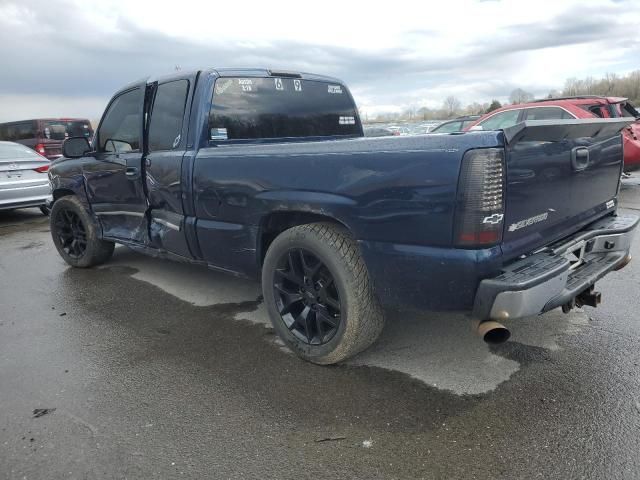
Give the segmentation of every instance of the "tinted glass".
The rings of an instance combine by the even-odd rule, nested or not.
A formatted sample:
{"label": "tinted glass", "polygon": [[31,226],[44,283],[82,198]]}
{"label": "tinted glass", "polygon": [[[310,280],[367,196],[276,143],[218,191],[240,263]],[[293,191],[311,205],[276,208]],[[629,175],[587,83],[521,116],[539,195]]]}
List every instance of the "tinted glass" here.
{"label": "tinted glass", "polygon": [[33,122],[29,121],[30,122],[11,123],[3,125],[0,129],[0,140],[11,141],[32,139],[36,137]]}
{"label": "tinted glass", "polygon": [[462,128],[462,122],[458,121],[457,122],[453,122],[445,123],[437,127],[431,132],[435,133],[448,133],[457,132],[461,130]]}
{"label": "tinted glass", "polygon": [[538,107],[536,108],[530,108],[525,110],[527,120],[540,120],[563,119],[570,119],[575,118],[564,110],[560,108],[556,107]]}
{"label": "tinted glass", "polygon": [[520,110],[510,110],[495,114],[483,122],[479,124],[485,130],[496,130],[510,127],[516,124],[519,116]]}
{"label": "tinted glass", "polygon": [[604,118],[604,113],[602,107],[599,105],[582,105],[581,108],[588,111],[594,115],[601,118]]}
{"label": "tinted glass", "polygon": [[149,151],[168,150],[176,147],[180,144],[182,127],[189,84],[187,80],[181,80],[159,85],[155,96],[149,129]]}
{"label": "tinted glass", "polygon": [[622,117],[626,117],[639,118],[640,114],[632,104],[628,102],[626,102],[619,105],[620,111]]}
{"label": "tinted glass", "polygon": [[216,82],[210,111],[209,126],[212,140],[278,138],[314,136],[332,136],[359,135],[361,131],[354,105],[344,86],[324,82],[289,78],[219,78]]}
{"label": "tinted glass", "polygon": [[31,149],[23,145],[10,143],[0,143],[0,160],[25,159],[35,160],[40,161],[47,160],[41,156]]}
{"label": "tinted glass", "polygon": [[135,89],[119,95],[110,105],[108,110],[103,119],[98,135],[99,142],[98,150],[102,152],[131,151],[140,149],[140,135],[142,124],[142,112],[141,95],[139,89]]}
{"label": "tinted glass", "polygon": [[88,120],[73,121],[57,120],[47,120],[42,122],[42,136],[47,139],[56,140],[63,140],[66,138],[81,136],[87,138],[91,137],[93,131]]}

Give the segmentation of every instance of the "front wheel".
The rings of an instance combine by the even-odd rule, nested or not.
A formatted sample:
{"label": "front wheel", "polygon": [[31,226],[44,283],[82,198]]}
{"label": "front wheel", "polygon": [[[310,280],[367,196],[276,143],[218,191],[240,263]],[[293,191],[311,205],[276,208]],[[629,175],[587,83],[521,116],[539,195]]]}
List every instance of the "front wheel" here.
{"label": "front wheel", "polygon": [[327,223],[317,223],[297,226],[283,232],[271,244],[266,254],[262,275],[262,286],[266,305],[274,328],[283,341],[298,355],[308,361],[319,364],[333,364],[349,358],[370,346],[378,337],[384,325],[383,312],[373,292],[373,288],[365,265],[355,241],[343,227]]}
{"label": "front wheel", "polygon": [[62,258],[71,266],[83,268],[94,266],[104,263],[112,256],[115,246],[113,242],[103,240],[99,237],[97,227],[95,223],[80,201],[75,196],[66,196],[57,200],[53,205],[50,216],[50,226],[53,242]]}

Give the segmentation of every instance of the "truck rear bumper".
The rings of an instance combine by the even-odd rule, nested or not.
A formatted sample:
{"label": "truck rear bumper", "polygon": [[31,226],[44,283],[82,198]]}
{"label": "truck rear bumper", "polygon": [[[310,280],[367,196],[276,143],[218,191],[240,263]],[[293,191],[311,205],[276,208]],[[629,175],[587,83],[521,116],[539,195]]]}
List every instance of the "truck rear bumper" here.
{"label": "truck rear bumper", "polygon": [[614,217],[610,216],[599,220],[572,236],[527,257],[507,265],[499,276],[481,281],[477,290],[473,310],[473,317],[479,320],[502,320],[536,315],[566,304],[588,289],[612,270],[623,267],[630,260],[629,253],[633,233],[639,222],[640,218],[634,215],[622,215]]}

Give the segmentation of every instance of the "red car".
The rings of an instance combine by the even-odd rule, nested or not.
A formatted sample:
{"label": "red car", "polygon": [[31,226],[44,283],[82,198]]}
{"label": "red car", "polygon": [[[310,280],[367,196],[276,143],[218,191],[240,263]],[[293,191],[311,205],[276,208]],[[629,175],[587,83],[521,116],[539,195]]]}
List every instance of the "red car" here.
{"label": "red car", "polygon": [[[640,114],[626,98],[618,97],[586,96],[576,96],[541,100],[527,103],[506,106],[491,112],[483,116],[475,122],[466,127],[465,131],[482,129],[487,130],[495,130],[509,127],[525,120],[574,119],[585,119],[597,117],[606,118],[630,117],[640,119]],[[624,171],[629,172],[640,168],[640,121],[636,121],[624,130]]]}

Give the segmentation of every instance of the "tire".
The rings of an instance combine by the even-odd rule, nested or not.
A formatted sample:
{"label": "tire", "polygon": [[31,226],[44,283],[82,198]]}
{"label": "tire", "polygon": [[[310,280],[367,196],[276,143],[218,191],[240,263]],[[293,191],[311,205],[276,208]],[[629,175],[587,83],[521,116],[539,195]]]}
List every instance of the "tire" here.
{"label": "tire", "polygon": [[72,267],[87,268],[101,264],[109,260],[113,253],[115,245],[113,242],[103,240],[99,238],[98,226],[78,198],[70,195],[58,199],[53,205],[50,216],[50,226],[53,242],[62,258]]}
{"label": "tire", "polygon": [[[384,314],[375,296],[366,266],[355,241],[344,227],[328,223],[314,223],[294,227],[282,232],[271,244],[266,254],[262,272],[262,288],[265,301],[273,327],[287,346],[304,360],[323,365],[338,363],[363,351],[375,342],[384,327]],[[301,283],[300,277],[307,280]]]}

